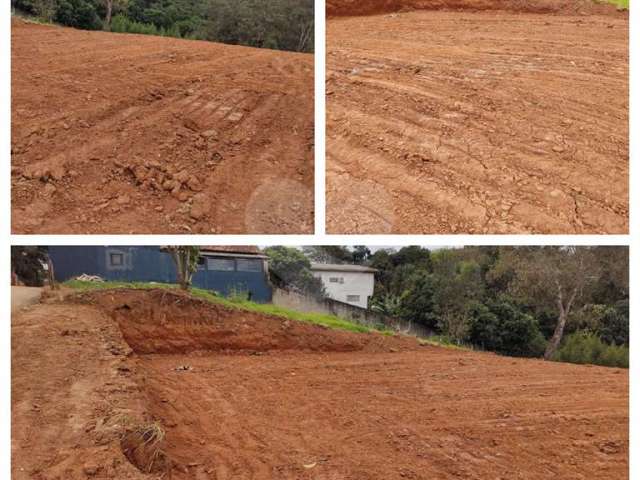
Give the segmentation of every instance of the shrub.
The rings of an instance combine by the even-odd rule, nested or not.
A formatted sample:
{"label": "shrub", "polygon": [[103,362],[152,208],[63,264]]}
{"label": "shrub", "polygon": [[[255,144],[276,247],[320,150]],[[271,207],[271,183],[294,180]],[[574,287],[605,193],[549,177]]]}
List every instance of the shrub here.
{"label": "shrub", "polygon": [[473,344],[487,350],[509,355],[533,357],[543,355],[546,343],[539,329],[537,320],[532,316],[522,311],[517,304],[506,298],[500,298],[487,304],[478,303],[470,307],[468,315],[469,321],[469,341]]}
{"label": "shrub", "polygon": [[57,23],[76,28],[92,30],[98,30],[102,28],[102,23],[97,12],[96,7],[93,3],[86,0],[60,0],[57,6],[54,19]]}
{"label": "shrub", "polygon": [[628,368],[629,362],[629,351],[628,347],[611,345],[604,342],[596,335],[592,333],[583,331],[574,333],[566,337],[560,349],[554,354],[553,359],[555,361],[567,362],[581,364],[592,364],[613,367]]}

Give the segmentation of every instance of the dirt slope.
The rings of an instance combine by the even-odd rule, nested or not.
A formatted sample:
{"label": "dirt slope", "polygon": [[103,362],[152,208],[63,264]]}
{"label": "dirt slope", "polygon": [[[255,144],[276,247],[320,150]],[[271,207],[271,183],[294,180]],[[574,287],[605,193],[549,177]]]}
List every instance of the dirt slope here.
{"label": "dirt slope", "polygon": [[12,230],[16,233],[312,233],[313,218],[313,56],[177,39],[92,32],[29,24],[16,20],[12,21]]}
{"label": "dirt slope", "polygon": [[440,9],[461,10],[498,10],[534,13],[577,13],[581,14],[592,13],[613,13],[617,10],[612,4],[599,4],[592,0],[327,0],[326,9],[328,16],[345,16],[364,15],[413,10],[436,10]]}
{"label": "dirt slope", "polygon": [[[114,427],[124,411],[133,417],[157,420],[167,429],[162,451],[171,462],[163,478],[228,480],[311,479],[377,480],[381,478],[440,479],[531,479],[628,478],[628,371],[514,359],[494,355],[396,343],[397,339],[383,337],[376,347],[344,352],[335,348],[356,334],[336,334],[335,341],[312,350],[272,349],[272,337],[264,335],[262,344],[236,350],[209,343],[210,350],[182,349],[184,339],[239,337],[276,328],[272,318],[252,319],[178,296],[165,297],[161,308],[158,292],[105,292],[36,307],[13,318],[12,342],[13,472],[15,478],[128,479],[160,477],[162,473],[144,477],[125,460]],[[150,342],[130,333],[143,324],[156,326]],[[313,343],[313,332],[300,330],[301,337]],[[158,332],[165,328],[165,343],[160,343]],[[325,330],[306,325],[321,336]],[[177,337],[176,349],[165,349]]]}
{"label": "dirt slope", "polygon": [[353,18],[332,18],[327,23],[327,226],[329,233],[627,233],[628,227],[628,16],[614,11],[612,15],[549,15],[495,11],[419,11]]}

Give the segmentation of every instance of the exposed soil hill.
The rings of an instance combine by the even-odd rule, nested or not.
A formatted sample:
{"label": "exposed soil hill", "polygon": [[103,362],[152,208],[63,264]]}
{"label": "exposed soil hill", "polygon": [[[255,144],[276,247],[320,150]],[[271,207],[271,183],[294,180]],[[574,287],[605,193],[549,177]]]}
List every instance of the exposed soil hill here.
{"label": "exposed soil hill", "polygon": [[[370,480],[404,478],[425,480],[508,478],[534,480],[553,478],[628,478],[628,370],[569,365],[433,347],[417,347],[415,342],[382,336],[332,331],[266,316],[252,315],[201,302],[171,291],[116,291],[90,293],[33,307],[12,317],[12,473],[14,479],[122,479],[223,480],[320,479]],[[165,434],[157,444],[151,425],[160,425]],[[281,330],[301,336],[296,340]]]}
{"label": "exposed soil hill", "polygon": [[361,350],[373,352],[422,348],[414,338],[400,336],[386,336],[379,333],[362,334],[330,329],[325,327],[242,310],[237,310],[192,297],[185,293],[161,289],[153,290],[120,289],[112,291],[98,291],[86,293],[73,297],[73,301],[96,304],[107,310],[118,323],[128,344],[138,353],[187,353],[198,351],[232,352],[237,351],[257,353],[273,350],[318,351],[354,351]]}
{"label": "exposed soil hill", "polygon": [[311,233],[313,226],[313,55],[292,53],[152,36],[92,32],[33,24],[12,20],[12,229],[14,233]]}

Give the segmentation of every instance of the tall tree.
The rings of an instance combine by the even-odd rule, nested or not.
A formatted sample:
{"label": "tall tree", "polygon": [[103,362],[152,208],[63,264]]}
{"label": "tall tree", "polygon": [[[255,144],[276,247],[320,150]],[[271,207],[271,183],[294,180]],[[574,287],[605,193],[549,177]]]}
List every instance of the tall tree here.
{"label": "tall tree", "polygon": [[573,309],[581,308],[589,299],[589,291],[601,277],[602,265],[598,260],[595,249],[590,247],[555,247],[506,247],[501,254],[501,262],[509,262],[515,273],[515,278],[511,281],[510,288],[512,292],[539,308],[554,312],[557,318],[555,328],[544,354],[545,359],[550,359],[558,348],[563,337],[568,318]]}

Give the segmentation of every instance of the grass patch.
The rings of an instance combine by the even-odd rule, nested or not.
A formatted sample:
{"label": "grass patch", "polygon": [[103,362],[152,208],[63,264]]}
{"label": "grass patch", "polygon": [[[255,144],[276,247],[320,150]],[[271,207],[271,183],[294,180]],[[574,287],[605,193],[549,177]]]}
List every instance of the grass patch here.
{"label": "grass patch", "polygon": [[[386,335],[395,335],[394,331],[370,328],[350,322],[332,315],[317,313],[300,312],[271,304],[262,304],[249,301],[240,297],[226,298],[205,289],[193,288],[189,290],[193,296],[207,301],[211,303],[222,305],[229,308],[245,311],[249,311],[323,326],[333,329],[342,330],[359,333],[377,332]],[[102,290],[123,288],[138,289],[151,289],[155,288],[178,289],[178,285],[170,284],[147,282],[95,282],[71,280],[62,284],[78,291]]]}
{"label": "grass patch", "polygon": [[466,351],[473,350],[472,346],[456,342],[446,336],[440,335],[435,335],[428,338],[422,338],[418,339],[419,343],[423,345],[437,346],[447,348],[458,350],[462,350]]}
{"label": "grass patch", "polygon": [[628,10],[629,8],[630,0],[604,0],[608,3],[612,3],[610,4],[616,5],[617,8],[623,10]]}

